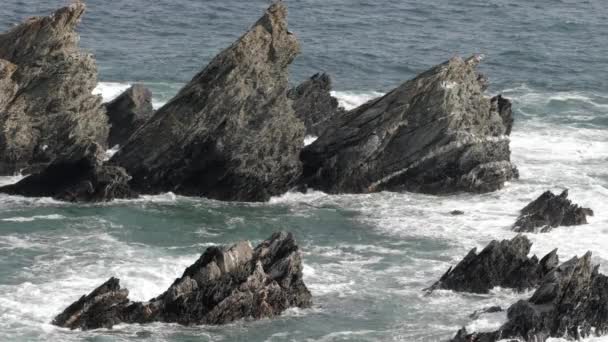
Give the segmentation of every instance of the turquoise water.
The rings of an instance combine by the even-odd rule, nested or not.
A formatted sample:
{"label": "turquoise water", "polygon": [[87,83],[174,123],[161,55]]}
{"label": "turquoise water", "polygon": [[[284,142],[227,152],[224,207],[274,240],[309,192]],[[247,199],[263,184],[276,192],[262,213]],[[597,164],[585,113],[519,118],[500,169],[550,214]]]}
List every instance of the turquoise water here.
{"label": "turquoise water", "polygon": [[[440,291],[426,297],[422,291],[474,247],[482,247],[491,240],[514,237],[510,229],[519,209],[547,189],[559,190],[568,187],[573,200],[596,211],[588,226],[561,227],[543,235],[530,234],[534,253],[543,254],[557,247],[563,259],[591,250],[605,273],[608,267],[608,6],[598,1],[398,1],[309,0],[289,1],[291,30],[302,40],[303,50],[291,69],[294,83],[322,69],[335,76],[336,95],[345,107],[354,107],[454,54],[486,53],[483,69],[490,77],[492,93],[501,92],[513,99],[516,118],[511,147],[522,177],[494,194],[436,197],[417,194],[384,193],[365,195],[286,194],[265,204],[224,203],[169,194],[97,205],[79,205],[0,195],[0,341],[443,341],[464,324],[473,329],[494,329],[506,318],[500,313],[472,321],[467,315],[489,305],[508,305],[527,295],[500,289],[483,296]],[[313,309],[291,310],[276,319],[253,322],[244,321],[221,327],[185,327],[174,325],[119,326],[112,330],[68,331],[48,324],[65,306],[114,275],[130,290],[132,299],[145,300],[163,291],[210,245],[248,239],[258,242],[277,230],[293,231],[303,252],[305,281],[314,295]],[[98,91],[107,101],[134,82],[143,82],[153,90],[156,107],[165,102],[216,53],[235,39],[262,13],[267,1],[151,1],[138,0],[115,2],[89,0],[89,12],[81,25],[82,45],[96,54],[101,74]],[[57,0],[9,0],[0,7],[0,27],[5,28],[29,15],[46,13],[65,2]],[[463,216],[450,216],[452,209],[465,211]],[[4,177],[0,183],[10,183],[19,179]]]}

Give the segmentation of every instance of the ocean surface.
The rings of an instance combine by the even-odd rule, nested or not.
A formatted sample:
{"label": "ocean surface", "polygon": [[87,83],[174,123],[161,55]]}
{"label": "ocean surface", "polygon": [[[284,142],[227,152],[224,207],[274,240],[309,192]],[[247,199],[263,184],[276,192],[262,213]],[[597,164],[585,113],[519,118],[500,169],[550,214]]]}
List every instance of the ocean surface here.
{"label": "ocean surface", "polygon": [[[603,0],[427,0],[288,0],[290,28],[302,42],[302,53],[290,68],[294,85],[321,70],[334,76],[335,95],[349,109],[381,94],[451,56],[483,53],[486,58],[481,68],[491,80],[490,94],[501,93],[512,99],[516,118],[511,147],[522,177],[500,191],[482,195],[463,194],[439,197],[418,194],[386,192],[366,195],[287,194],[264,204],[228,203],[166,194],[95,205],[62,204],[47,198],[30,199],[0,195],[0,341],[439,341],[449,339],[463,324],[476,331],[497,328],[506,318],[503,312],[472,321],[468,314],[490,305],[508,305],[531,294],[496,288],[489,296],[439,291],[428,297],[421,292],[474,247],[481,248],[493,239],[512,239],[510,228],[520,209],[544,191],[568,188],[573,201],[596,211],[588,225],[558,228],[547,234],[528,234],[537,256],[558,248],[562,260],[591,251],[602,272],[608,272],[608,4]],[[224,326],[122,325],[111,330],[71,331],[49,325],[56,313],[112,276],[118,276],[136,301],[148,299],[163,291],[209,246],[249,239],[257,243],[278,229],[294,232],[303,252],[305,281],[315,297],[313,309],[288,311],[281,317],[253,322],[243,321]],[[97,90],[107,101],[137,81],[153,89],[155,106],[160,106],[222,49],[232,43],[258,18],[270,2],[255,0],[194,1],[148,0],[109,1],[88,0],[88,11],[80,27],[82,46],[96,55],[100,74]],[[47,13],[67,2],[58,0],[3,0],[0,9],[0,30],[5,30],[29,16]],[[2,185],[17,181],[18,176],[0,178]],[[466,212],[461,216],[450,216],[452,209]]]}

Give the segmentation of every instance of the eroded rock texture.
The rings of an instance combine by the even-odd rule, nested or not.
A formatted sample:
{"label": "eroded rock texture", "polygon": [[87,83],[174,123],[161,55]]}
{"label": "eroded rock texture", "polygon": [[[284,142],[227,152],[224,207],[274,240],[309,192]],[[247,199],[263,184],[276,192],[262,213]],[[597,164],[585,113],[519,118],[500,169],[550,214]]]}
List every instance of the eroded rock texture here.
{"label": "eroded rock texture", "polygon": [[97,71],[94,59],[91,55],[80,50],[78,46],[79,37],[75,29],[85,10],[85,4],[78,2],[58,10],[50,16],[31,18],[7,32],[0,35],[0,175],[14,174],[20,172],[29,173],[39,170],[75,144],[85,146],[92,142],[105,145],[108,134],[107,119],[101,106],[101,97],[92,95],[92,91],[97,84]]}
{"label": "eroded rock texture", "polygon": [[287,98],[288,82],[288,66],[300,50],[295,36],[287,30],[287,9],[281,1],[270,6],[264,15],[245,35],[213,59],[207,67],[197,75],[170,101],[157,112],[126,144],[113,158],[112,162],[125,168],[133,178],[131,183],[135,190],[145,193],[154,193],[170,191],[180,194],[201,196],[223,200],[264,201],[275,195],[285,193],[302,170],[298,155],[304,139],[305,131],[303,123],[295,117],[291,101]]}
{"label": "eroded rock texture", "polygon": [[151,91],[140,84],[135,84],[116,98],[105,105],[106,110],[111,127],[108,139],[108,146],[113,147],[117,145],[122,146],[130,138],[132,134],[144,124],[155,113],[152,104],[152,95]]}
{"label": "eroded rock texture", "polygon": [[500,189],[505,182],[518,175],[510,160],[509,137],[512,121],[509,101],[501,97],[491,99],[483,95],[486,84],[485,78],[476,71],[480,58],[475,56],[465,60],[456,57],[427,71],[386,94],[344,114],[333,116],[321,137],[302,151],[301,158],[304,164],[304,171],[301,183],[309,187],[332,193],[362,193],[385,190],[403,190],[430,193],[446,193],[459,191],[486,192]]}
{"label": "eroded rock texture", "polygon": [[292,233],[279,232],[274,234],[254,249],[248,241],[241,242],[229,247],[211,247],[172,284],[166,292],[147,302],[133,302],[128,299],[128,290],[120,287],[118,279],[112,278],[91,293],[72,304],[53,320],[53,324],[73,329],[81,329],[110,328],[117,323],[147,323],[156,321],[188,325],[197,324],[224,324],[243,318],[257,319],[279,315],[288,308],[295,307],[305,308],[310,307],[312,302],[311,295],[303,282],[301,257]]}

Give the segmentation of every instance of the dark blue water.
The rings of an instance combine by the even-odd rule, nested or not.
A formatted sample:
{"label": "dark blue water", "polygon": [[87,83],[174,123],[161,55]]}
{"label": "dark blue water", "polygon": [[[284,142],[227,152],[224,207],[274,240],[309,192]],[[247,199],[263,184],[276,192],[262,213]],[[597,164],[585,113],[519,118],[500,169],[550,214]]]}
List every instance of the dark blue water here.
{"label": "dark blue water", "polygon": [[[568,186],[572,200],[597,212],[586,227],[562,227],[544,235],[530,234],[534,253],[543,255],[557,246],[562,259],[591,250],[605,273],[608,269],[608,4],[602,0],[576,1],[436,0],[422,1],[288,0],[290,28],[301,40],[302,52],[290,69],[294,84],[321,70],[334,76],[336,95],[348,108],[380,94],[453,55],[486,54],[482,69],[491,81],[490,93],[502,92],[513,100],[516,118],[511,147],[522,177],[494,194],[437,197],[414,194],[383,193],[367,195],[288,194],[265,204],[231,204],[166,194],[101,205],[77,205],[0,195],[0,341],[435,341],[448,339],[463,324],[473,330],[494,329],[506,318],[503,313],[471,321],[469,313],[492,304],[507,306],[525,295],[497,288],[488,296],[473,296],[440,291],[426,298],[421,291],[474,247],[482,247],[493,239],[514,237],[510,229],[519,209],[547,189],[560,190]],[[119,276],[134,300],[149,298],[163,291],[209,245],[247,239],[257,242],[279,229],[294,231],[303,250],[305,280],[313,294],[315,305],[311,310],[291,310],[280,318],[215,327],[183,327],[174,325],[120,326],[111,331],[71,332],[51,326],[48,322],[64,307],[111,276]],[[96,54],[100,74],[98,92],[108,99],[135,82],[143,82],[153,90],[156,106],[166,101],[217,53],[237,39],[262,13],[269,3],[257,0],[244,1],[90,0],[80,28],[82,46]],[[56,0],[3,0],[0,6],[0,31],[32,15],[46,14],[67,2]],[[466,215],[455,217],[448,212],[462,209]],[[13,182],[18,179],[3,177],[0,184]]]}

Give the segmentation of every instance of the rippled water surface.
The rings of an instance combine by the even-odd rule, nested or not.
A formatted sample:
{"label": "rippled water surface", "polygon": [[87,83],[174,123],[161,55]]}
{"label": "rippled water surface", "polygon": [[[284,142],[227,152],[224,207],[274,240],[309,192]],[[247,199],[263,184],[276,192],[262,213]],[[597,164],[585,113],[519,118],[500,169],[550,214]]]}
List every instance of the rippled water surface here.
{"label": "rippled water surface", "polygon": [[[592,250],[595,260],[608,273],[608,7],[603,0],[477,1],[426,1],[288,0],[290,27],[302,42],[302,52],[291,68],[294,84],[321,70],[334,75],[336,96],[349,108],[381,94],[422,71],[457,54],[485,53],[486,59],[482,67],[492,83],[489,93],[500,92],[513,100],[516,118],[511,147],[522,178],[491,194],[437,197],[417,194],[382,193],[367,195],[286,194],[265,204],[239,204],[164,195],[100,205],[62,204],[46,198],[30,199],[0,195],[0,341],[438,341],[448,339],[463,324],[478,330],[497,328],[505,318],[501,313],[470,321],[469,313],[489,305],[507,305],[527,296],[499,288],[484,296],[439,291],[426,298],[422,291],[474,247],[483,247],[493,239],[512,238],[511,226],[519,209],[545,190],[569,188],[573,201],[593,208],[596,214],[586,226],[559,228],[542,235],[530,234],[535,254],[544,254],[557,247],[563,259]],[[114,329],[83,332],[55,328],[48,323],[64,307],[111,276],[117,276],[131,291],[131,299],[147,299],[163,291],[207,246],[247,239],[257,242],[279,229],[295,232],[304,255],[305,279],[316,301],[312,309],[289,311],[280,318],[215,327],[183,327],[175,325],[118,326]],[[97,56],[101,81],[96,91],[108,100],[135,82],[142,82],[154,90],[154,104],[159,107],[212,58],[247,29],[268,5],[268,1],[112,1],[88,0],[89,10],[81,25],[81,44]],[[0,9],[0,31],[31,15],[45,14],[66,2],[57,0],[4,0]],[[450,216],[450,210],[464,210],[465,216]],[[3,177],[0,183],[15,182],[19,177]]]}

